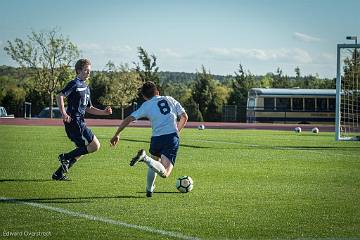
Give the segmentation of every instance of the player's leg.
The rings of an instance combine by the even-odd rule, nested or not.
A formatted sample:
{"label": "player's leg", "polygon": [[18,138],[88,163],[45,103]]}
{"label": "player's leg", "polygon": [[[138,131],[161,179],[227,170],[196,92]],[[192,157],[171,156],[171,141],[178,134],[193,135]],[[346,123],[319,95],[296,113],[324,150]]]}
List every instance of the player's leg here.
{"label": "player's leg", "polygon": [[100,148],[100,143],[96,136],[94,135],[93,134],[93,139],[90,144],[84,145],[86,146],[81,146],[66,154],[63,154],[63,158],[65,159],[69,159],[67,163],[66,162],[62,165],[66,165],[64,166],[67,167],[67,170],[64,169],[65,173],[66,172],[84,155],[95,152],[96,151]]}
{"label": "player's leg", "polygon": [[93,139],[90,143],[90,144],[87,145],[87,149],[88,153],[92,153],[98,151],[100,148],[100,143],[96,136],[94,135],[93,134]]}
{"label": "player's leg", "polygon": [[73,122],[69,123],[65,123],[65,129],[68,136],[70,140],[74,142],[77,147],[73,150],[67,153],[59,154],[58,158],[61,164],[59,168],[55,172],[52,177],[55,180],[65,180],[66,178],[64,174],[68,172],[68,169],[72,167],[77,161],[80,157],[89,153],[97,151],[100,147],[100,143],[96,137],[91,131],[90,129],[86,127],[85,122],[81,121],[74,120]]}
{"label": "player's leg", "polygon": [[[63,165],[61,164],[57,170],[56,170],[52,176],[53,179],[56,180],[68,180],[68,178],[65,174],[64,170],[63,169]],[[81,156],[74,158],[69,161],[68,170],[79,160],[82,156]]]}
{"label": "player's leg", "polygon": [[75,127],[69,128],[67,130],[68,135],[71,140],[76,144],[77,148],[67,153],[63,154],[63,158],[67,160],[75,159],[76,158],[83,155],[97,151],[100,147],[100,143],[96,137],[89,128],[88,129],[83,121],[78,121]]}
{"label": "player's leg", "polygon": [[69,162],[68,169],[69,169],[84,155],[90,153],[96,152],[100,147],[100,143],[96,136],[94,134],[93,139],[90,144],[86,145],[87,153],[80,155],[76,157],[70,159]]}
{"label": "player's leg", "polygon": [[161,160],[157,161],[150,157],[146,155],[145,149],[140,150],[136,156],[132,160],[130,163],[130,167],[134,165],[138,162],[143,161],[151,168],[162,177],[165,178],[169,176],[171,172],[175,162],[177,152],[179,145],[179,136],[175,133],[171,134],[154,137],[151,138],[150,152],[153,156],[157,156],[161,158]]}
{"label": "player's leg", "polygon": [[70,160],[69,163],[68,169],[69,169],[83,156],[77,156],[79,157],[75,157],[75,158]]}
{"label": "player's leg", "polygon": [[145,162],[148,166],[150,168],[155,172],[161,176],[165,174],[165,170],[166,171],[164,167],[159,161],[155,160],[151,157],[147,155],[144,149],[140,149],[142,150],[139,150],[136,156],[131,160],[130,165],[130,166],[134,166],[137,162]]}
{"label": "player's leg", "polygon": [[169,159],[168,157],[163,154],[162,153],[160,161],[163,166],[164,166],[165,170],[165,171],[164,175],[161,175],[161,177],[166,178],[171,174],[173,168],[173,164]]}
{"label": "player's leg", "polygon": [[[152,197],[152,193],[154,192],[155,188],[155,182],[157,174],[151,167],[148,167],[147,174],[146,194],[147,197]],[[159,160],[159,158],[155,156],[152,156],[153,159],[157,161]]]}
{"label": "player's leg", "polygon": [[163,145],[160,151],[161,155],[160,160],[161,164],[163,165],[165,169],[165,173],[160,177],[166,178],[170,175],[175,164],[177,153],[179,146],[179,139],[178,134],[174,133],[176,134],[171,134],[167,135]]}

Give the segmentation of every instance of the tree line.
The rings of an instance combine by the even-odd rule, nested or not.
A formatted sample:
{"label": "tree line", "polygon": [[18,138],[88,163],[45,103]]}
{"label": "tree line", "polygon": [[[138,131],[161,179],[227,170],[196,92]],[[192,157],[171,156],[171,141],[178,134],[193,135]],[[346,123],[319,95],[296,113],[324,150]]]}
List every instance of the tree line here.
{"label": "tree line", "polygon": [[[160,67],[157,64],[157,57],[153,54],[149,55],[144,48],[138,47],[138,62],[117,65],[110,60],[102,71],[93,71],[89,83],[91,91],[93,104],[99,106],[112,105],[117,112],[113,117],[123,118],[143,102],[138,90],[144,81],[154,81],[160,88],[161,95],[171,95],[180,102],[188,112],[190,121],[223,121],[223,109],[225,105],[237,105],[237,121],[246,121],[246,103],[248,90],[255,87],[278,88],[326,88],[331,89],[335,88],[335,79],[325,79],[315,75],[302,76],[299,66],[294,69],[295,76],[284,75],[280,67],[273,72],[263,75],[255,75],[241,64],[234,70],[234,74],[225,76],[211,74],[210,70],[202,66],[200,71],[193,73],[159,71]],[[4,49],[9,56],[18,63],[21,67],[0,66],[0,105],[5,107],[10,112],[18,116],[23,116],[23,105],[25,101],[32,103],[33,115],[39,112],[43,107],[47,106],[51,108],[54,104],[54,96],[67,82],[76,76],[72,66],[79,57],[80,53],[76,45],[59,33],[56,28],[48,32],[32,32],[25,40],[19,39],[8,41]]]}

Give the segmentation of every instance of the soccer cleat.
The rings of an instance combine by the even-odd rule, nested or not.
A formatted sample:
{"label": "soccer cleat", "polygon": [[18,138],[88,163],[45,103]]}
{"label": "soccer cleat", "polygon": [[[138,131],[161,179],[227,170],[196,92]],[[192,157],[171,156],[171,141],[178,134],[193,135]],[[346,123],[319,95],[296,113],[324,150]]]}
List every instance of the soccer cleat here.
{"label": "soccer cleat", "polygon": [[58,175],[56,171],[52,176],[52,179],[55,180],[60,181],[69,180],[69,178],[65,175],[61,173],[59,174]]}
{"label": "soccer cleat", "polygon": [[59,162],[60,160],[61,166],[62,168],[64,173],[67,173],[69,168],[70,162],[70,160],[66,159],[64,155],[65,154],[60,154],[58,157]]}
{"label": "soccer cleat", "polygon": [[153,191],[148,191],[146,188],[146,197],[152,197],[152,195],[155,190],[155,185],[153,185],[152,190]]}
{"label": "soccer cleat", "polygon": [[58,166],[60,167],[53,173],[52,178],[54,180],[68,180],[68,177],[65,175],[64,174],[62,166]]}
{"label": "soccer cleat", "polygon": [[149,191],[146,191],[146,197],[152,197],[153,192]]}
{"label": "soccer cleat", "polygon": [[134,166],[137,162],[141,162],[145,160],[144,159],[146,155],[146,154],[144,149],[140,149],[142,150],[139,150],[137,154],[130,162],[130,166]]}

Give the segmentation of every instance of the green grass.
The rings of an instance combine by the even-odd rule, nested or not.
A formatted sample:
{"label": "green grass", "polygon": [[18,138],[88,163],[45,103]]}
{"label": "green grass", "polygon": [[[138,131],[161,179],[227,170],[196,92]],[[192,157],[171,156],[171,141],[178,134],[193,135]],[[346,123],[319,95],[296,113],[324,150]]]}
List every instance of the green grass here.
{"label": "green grass", "polygon": [[[1,163],[0,168],[0,197],[18,199],[17,203],[9,201],[0,201],[0,235],[9,232],[51,232],[51,239],[173,239],[172,237],[68,215],[19,203],[36,203],[128,223],[205,239],[360,239],[360,142],[335,142],[333,133],[321,132],[317,135],[307,132],[299,134],[283,131],[235,130],[208,130],[185,129],[181,135],[181,145],[174,170],[168,179],[158,178],[156,184],[158,192],[150,199],[145,198],[146,165],[140,163],[132,168],[127,164],[140,147],[148,150],[150,129],[138,128],[129,128],[125,130],[117,148],[110,148],[108,142],[116,128],[91,128],[103,145],[100,150],[81,159],[70,172],[71,181],[62,182],[50,181],[51,174],[58,167],[57,154],[73,149],[73,144],[68,140],[62,127],[42,127],[0,126]],[[194,179],[194,190],[187,194],[176,193],[175,184],[176,176],[189,175]]]}

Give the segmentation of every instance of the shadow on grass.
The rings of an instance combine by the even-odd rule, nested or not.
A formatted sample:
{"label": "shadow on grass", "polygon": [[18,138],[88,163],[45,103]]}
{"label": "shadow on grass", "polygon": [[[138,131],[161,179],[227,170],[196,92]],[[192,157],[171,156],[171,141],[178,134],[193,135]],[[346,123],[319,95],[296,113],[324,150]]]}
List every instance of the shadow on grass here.
{"label": "shadow on grass", "polygon": [[18,198],[4,199],[0,199],[0,203],[14,203],[19,202],[50,203],[78,203],[91,202],[95,200],[99,200],[120,199],[128,199],[145,198],[145,196],[139,196],[125,195],[123,196],[99,196],[79,197],[65,197],[45,198]]}
{"label": "shadow on grass", "polygon": [[0,182],[48,182],[53,181],[55,180],[49,179],[0,179]]}
{"label": "shadow on grass", "polygon": [[[201,149],[208,148],[212,148],[214,147],[202,146],[194,145],[184,144],[180,143],[180,147],[196,148],[203,148]],[[151,144],[150,143],[149,141],[139,140],[129,139],[125,138],[121,138],[120,142],[121,141],[136,142]]]}
{"label": "shadow on grass", "polygon": [[[236,144],[244,145],[244,143],[242,142],[230,142],[228,143],[233,145],[228,147],[210,146],[204,146],[185,144],[180,143],[180,147],[190,148],[201,149],[246,149],[251,148],[268,149],[289,150],[322,150],[341,149],[357,149],[360,147],[356,146],[272,146],[262,145],[264,146],[259,145],[253,146],[238,146],[237,148]],[[149,144],[151,142],[143,140],[139,140],[125,138],[120,140],[131,142],[140,142]],[[226,142],[222,143],[226,145]],[[213,142],[216,143],[216,141]]]}
{"label": "shadow on grass", "polygon": [[[182,193],[177,191],[169,192],[171,191],[167,192],[163,191],[164,192],[159,192],[156,191],[152,193],[155,194],[180,194]],[[138,192],[136,193],[146,194],[146,192]]]}

